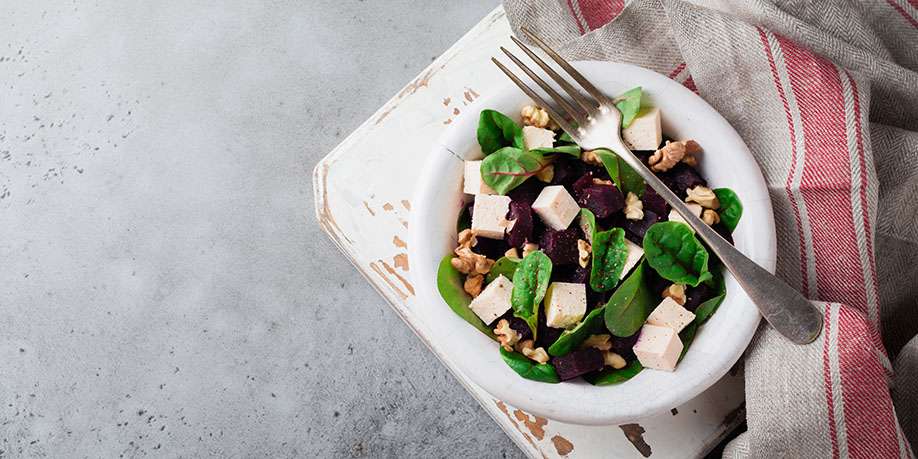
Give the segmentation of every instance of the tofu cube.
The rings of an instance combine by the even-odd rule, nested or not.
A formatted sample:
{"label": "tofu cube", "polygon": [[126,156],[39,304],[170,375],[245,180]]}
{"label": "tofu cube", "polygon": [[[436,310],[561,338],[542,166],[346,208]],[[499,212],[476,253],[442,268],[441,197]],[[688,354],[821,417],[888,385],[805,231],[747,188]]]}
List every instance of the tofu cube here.
{"label": "tofu cube", "polygon": [[540,148],[549,148],[553,147],[555,133],[551,130],[530,126],[526,126],[522,128],[524,146],[530,150]]}
{"label": "tofu cube", "polygon": [[[696,216],[700,218],[703,210],[702,206],[698,204],[694,203],[686,203],[686,205],[692,213]],[[685,219],[674,209],[669,212],[668,219],[670,221],[674,221],[688,224]]]}
{"label": "tofu cube", "polygon": [[546,318],[546,323],[549,327],[560,328],[571,328],[581,321],[586,312],[586,284],[576,283],[553,282],[548,287],[544,301]]}
{"label": "tofu cube", "polygon": [[471,228],[477,236],[492,239],[503,239],[505,230],[509,226],[509,222],[506,217],[508,213],[511,200],[509,196],[489,195],[476,195],[472,213],[472,223]]}
{"label": "tofu cube", "polygon": [[694,313],[686,309],[671,298],[667,297],[657,306],[647,318],[646,323],[651,325],[668,327],[672,329],[677,333],[683,330],[687,325],[693,321],[695,317]]}
{"label": "tofu cube", "polygon": [[483,194],[490,195],[496,194],[494,190],[483,181],[480,170],[482,161],[478,160],[479,161],[465,161],[464,166],[464,180],[463,189],[465,193],[475,195]]}
{"label": "tofu cube", "polygon": [[642,366],[660,370],[673,371],[683,349],[683,345],[676,331],[668,327],[645,324],[642,328],[637,342],[632,348]]}
{"label": "tofu cube", "polygon": [[505,313],[511,308],[511,295],[513,287],[513,283],[506,277],[501,275],[485,287],[483,291],[469,304],[470,309],[486,324],[490,324]]}
{"label": "tofu cube", "polygon": [[624,279],[627,275],[640,261],[644,254],[643,248],[627,239],[625,239],[625,243],[627,250],[627,256],[621,275],[621,279]]}
{"label": "tofu cube", "polygon": [[661,118],[661,111],[657,108],[651,108],[634,119],[630,125],[622,130],[622,136],[623,140],[628,147],[633,150],[657,150],[662,141]]}
{"label": "tofu cube", "polygon": [[532,205],[533,211],[551,228],[558,231],[566,229],[577,215],[580,213],[580,207],[574,199],[563,186],[559,185],[548,186],[543,189]]}

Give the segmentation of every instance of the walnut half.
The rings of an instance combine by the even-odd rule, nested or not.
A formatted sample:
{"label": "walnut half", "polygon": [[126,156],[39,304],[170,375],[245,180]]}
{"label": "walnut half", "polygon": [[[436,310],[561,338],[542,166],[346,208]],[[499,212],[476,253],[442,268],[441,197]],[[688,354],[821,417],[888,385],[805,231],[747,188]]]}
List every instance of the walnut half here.
{"label": "walnut half", "polygon": [[578,261],[581,268],[586,268],[590,261],[592,250],[591,246],[588,242],[584,240],[578,239],[577,243],[578,251]]}
{"label": "walnut half", "polygon": [[526,340],[518,343],[517,348],[523,355],[541,364],[547,363],[549,360],[549,356],[543,347],[533,348],[534,344],[534,340]]}
{"label": "walnut half", "polygon": [[663,290],[662,295],[663,298],[672,298],[675,302],[681,306],[683,306],[687,300],[685,289],[685,285],[683,284],[674,283],[670,285],[670,286]]}
{"label": "walnut half", "polygon": [[687,202],[694,202],[706,208],[716,210],[721,206],[715,193],[710,188],[700,185],[687,190],[688,195],[685,200]]}
{"label": "walnut half", "polygon": [[533,105],[526,105],[521,110],[521,120],[524,126],[532,126],[540,128],[546,128],[550,122],[550,118],[548,112],[543,108]]}
{"label": "walnut half", "polygon": [[507,351],[513,351],[513,346],[518,343],[521,337],[518,332],[510,327],[509,322],[505,319],[501,319],[494,330],[493,330],[503,348]]}
{"label": "walnut half", "polygon": [[637,195],[632,192],[628,192],[625,199],[625,210],[624,208],[625,217],[630,220],[641,220],[644,218],[643,203]]}
{"label": "walnut half", "polygon": [[688,156],[692,158],[686,163],[696,163],[693,155],[701,150],[700,145],[693,140],[686,140],[684,141],[667,141],[665,145],[656,151],[648,160],[652,170],[658,172],[665,172],[673,167]]}

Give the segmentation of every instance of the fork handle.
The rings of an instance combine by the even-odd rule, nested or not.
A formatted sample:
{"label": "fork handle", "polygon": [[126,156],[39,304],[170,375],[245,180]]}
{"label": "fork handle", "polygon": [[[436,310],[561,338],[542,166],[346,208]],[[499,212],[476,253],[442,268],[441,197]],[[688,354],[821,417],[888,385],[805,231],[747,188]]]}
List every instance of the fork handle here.
{"label": "fork handle", "polygon": [[609,148],[630,166],[674,209],[679,213],[708,246],[734,276],[767,321],[781,334],[797,344],[808,344],[815,340],[820,334],[823,324],[823,315],[814,305],[796,290],[748,258],[689,210],[685,203],[673,192],[621,142]]}

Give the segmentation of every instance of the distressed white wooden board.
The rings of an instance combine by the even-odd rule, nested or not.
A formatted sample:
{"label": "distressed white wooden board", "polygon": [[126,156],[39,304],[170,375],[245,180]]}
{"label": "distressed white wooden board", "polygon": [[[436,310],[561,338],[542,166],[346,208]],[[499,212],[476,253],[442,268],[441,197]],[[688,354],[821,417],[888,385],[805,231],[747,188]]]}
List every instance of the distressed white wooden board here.
{"label": "distressed white wooden board", "polygon": [[319,222],[331,238],[361,272],[524,452],[531,457],[642,457],[651,453],[655,457],[701,457],[743,419],[743,388],[741,375],[729,375],[699,397],[667,414],[624,426],[590,427],[567,424],[532,416],[494,399],[458,371],[444,353],[437,336],[432,336],[413,311],[426,306],[417,303],[408,274],[410,268],[407,257],[409,201],[425,158],[434,148],[441,133],[466,106],[492,88],[502,86],[504,77],[490,62],[490,57],[500,45],[510,46],[510,28],[502,7],[498,7],[486,17],[320,162],[314,172],[316,211]]}

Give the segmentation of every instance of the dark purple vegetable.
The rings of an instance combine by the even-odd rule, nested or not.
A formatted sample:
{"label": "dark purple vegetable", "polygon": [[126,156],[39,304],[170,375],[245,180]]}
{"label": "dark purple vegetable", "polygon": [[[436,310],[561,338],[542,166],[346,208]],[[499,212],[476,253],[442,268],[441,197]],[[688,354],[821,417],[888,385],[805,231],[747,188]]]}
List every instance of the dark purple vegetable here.
{"label": "dark purple vegetable", "polygon": [[713,225],[713,229],[731,244],[734,244],[734,241],[732,237],[732,233],[722,224]]}
{"label": "dark purple vegetable", "polygon": [[645,211],[651,211],[660,216],[667,216],[670,210],[670,207],[662,197],[654,190],[651,187],[647,186],[641,200]]}
{"label": "dark purple vegetable", "polygon": [[636,358],[636,357],[633,351],[633,347],[636,343],[640,335],[640,330],[638,332],[628,337],[621,338],[621,337],[612,336],[612,351],[620,355],[626,360],[630,361]]}
{"label": "dark purple vegetable", "polygon": [[685,164],[680,162],[671,169],[658,175],[665,184],[679,196],[683,197],[687,196],[686,190],[701,185],[706,187],[706,182],[694,168]]}
{"label": "dark purple vegetable", "polygon": [[579,198],[587,188],[594,185],[593,180],[594,176],[593,173],[588,171],[573,183],[571,187],[575,198]]}
{"label": "dark purple vegetable", "polygon": [[597,292],[588,286],[587,289],[587,303],[589,308],[593,308],[601,306],[607,303],[613,292],[612,290],[605,292]]}
{"label": "dark purple vegetable", "polygon": [[512,202],[522,203],[531,206],[537,198],[545,186],[541,181],[534,179],[524,181],[520,186],[519,186],[510,191],[507,195],[511,198]]}
{"label": "dark purple vegetable", "polygon": [[572,283],[588,283],[590,272],[590,265],[588,264],[586,268],[580,267],[579,263],[571,265],[558,266],[557,269],[553,269],[552,277],[552,281]]}
{"label": "dark purple vegetable", "polygon": [[483,255],[492,260],[496,260],[504,256],[505,253],[510,247],[504,240],[490,239],[489,238],[477,237],[477,244],[472,249],[473,252]]}
{"label": "dark purple vegetable", "polygon": [[512,201],[510,204],[507,219],[514,222],[512,227],[506,232],[505,241],[512,247],[521,248],[528,241],[533,241],[533,229],[534,229],[532,212],[530,205],[525,203]]}
{"label": "dark purple vegetable", "polygon": [[546,321],[545,314],[540,314],[538,326],[538,336],[535,347],[543,347],[547,349],[559,338],[564,331],[564,329],[556,328],[547,326]]}
{"label": "dark purple vegetable", "polygon": [[557,231],[546,229],[540,239],[540,249],[551,259],[553,266],[576,264],[578,261],[578,255],[577,241],[581,236],[581,230],[573,224],[572,227],[561,231]]}
{"label": "dark purple vegetable", "polygon": [[615,186],[607,185],[591,185],[583,190],[578,197],[578,204],[582,207],[586,208],[592,211],[597,218],[605,218],[621,210],[624,206],[624,197],[620,191]]}
{"label": "dark purple vegetable", "polygon": [[554,174],[550,185],[563,185],[568,188],[583,174],[584,163],[578,159],[567,155],[556,155],[557,157],[553,163]]}
{"label": "dark purple vegetable", "polygon": [[696,287],[690,287],[686,289],[686,301],[683,307],[690,311],[694,311],[703,302],[714,296],[714,292],[703,282]]}
{"label": "dark purple vegetable", "polygon": [[661,216],[650,210],[645,210],[643,220],[627,220],[624,224],[624,228],[631,241],[639,245],[642,245],[644,235],[653,224],[662,220]]}
{"label": "dark purple vegetable", "polygon": [[601,351],[594,348],[585,348],[570,353],[566,355],[553,358],[551,362],[554,366],[560,380],[564,381],[572,379],[590,372],[600,370],[605,365]]}

